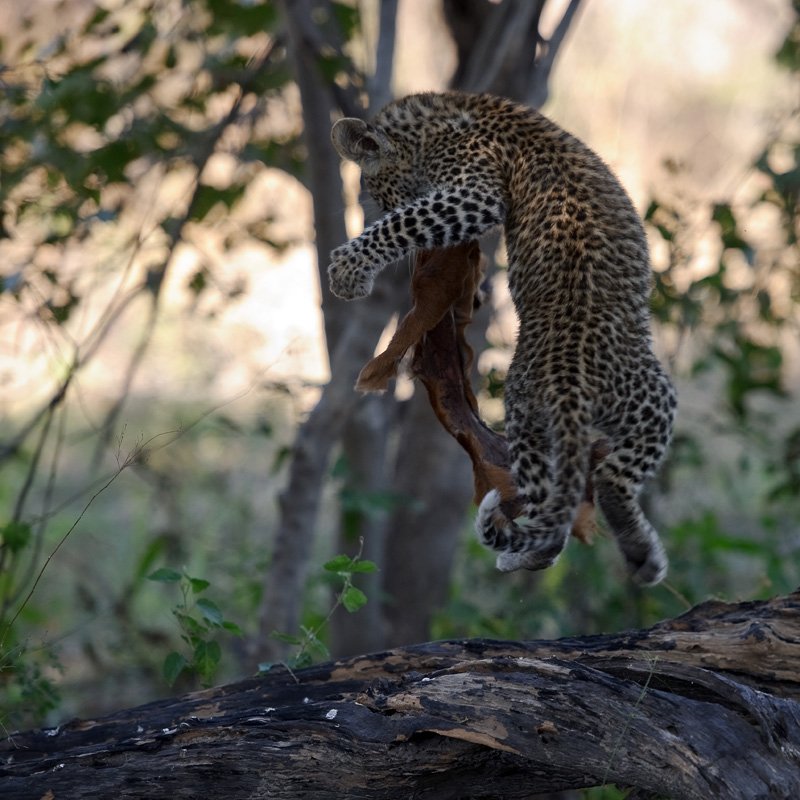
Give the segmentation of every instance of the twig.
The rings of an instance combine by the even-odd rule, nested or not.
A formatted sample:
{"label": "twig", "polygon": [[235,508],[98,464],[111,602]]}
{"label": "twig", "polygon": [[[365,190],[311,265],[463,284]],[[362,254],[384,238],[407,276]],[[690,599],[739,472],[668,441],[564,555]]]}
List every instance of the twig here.
{"label": "twig", "polygon": [[146,446],[152,439],[140,445],[135,446],[108,481],[91,497],[71,526],[59,540],[42,565],[30,589],[0,636],[0,649],[4,644],[7,637],[17,619],[33,595],[46,570],[53,558],[82,520],[88,510],[94,502],[105,490],[109,488],[121,473],[144,454]]}
{"label": "twig", "polygon": [[[345,593],[351,584],[351,579],[346,579],[341,591],[337,593],[335,601],[325,618],[315,626],[311,628],[304,628],[304,637],[297,652],[294,657],[295,664],[304,656],[310,647],[315,641],[319,641],[319,635],[328,624],[337,610],[343,605],[343,598]],[[359,547],[358,551],[352,560],[357,563],[362,557],[364,545],[364,537],[360,535],[359,540]],[[281,665],[285,667],[289,672],[292,678],[299,684],[299,681],[290,667],[285,661],[281,661]]]}
{"label": "twig", "polygon": [[[46,509],[39,519],[34,537],[34,545],[22,578],[18,580],[16,589],[4,599],[0,611],[0,620],[4,619],[7,609],[18,601],[24,592],[25,588],[33,577],[43,544],[46,528],[47,512]],[[48,419],[48,428],[53,415],[54,417],[57,412],[59,421],[55,447],[51,460],[43,501],[43,508],[47,509],[52,499],[57,473],[57,468],[65,435],[66,407],[62,405],[58,410],[54,410],[52,415]],[[43,446],[47,434],[43,434],[41,441]],[[14,567],[10,566],[8,571],[13,573]]]}
{"label": "twig", "polygon": [[581,3],[581,0],[572,0],[568,6],[550,38],[546,41],[544,55],[535,61],[535,67],[532,77],[532,83],[526,99],[535,108],[541,107],[547,99],[549,78],[557,55]]}
{"label": "twig", "polygon": [[137,462],[144,460],[151,449],[150,445],[161,437],[173,435],[173,437],[167,444],[172,443],[184,433],[182,428],[156,434],[146,440],[135,445],[125,458],[121,458],[121,436],[118,445],[117,460],[118,468],[92,496],[85,505],[76,519],[67,531],[59,540],[42,565],[29,591],[0,636],[0,649],[4,645],[5,641],[15,622],[33,595],[48,566],[56,554],[79,524],[93,503],[104,491],[110,487],[123,471]]}
{"label": "twig", "polygon": [[[17,497],[10,523],[16,523],[20,521],[26,500],[33,483],[44,446],[52,421],[54,412],[52,408],[48,408],[44,423],[21,489]],[[3,543],[0,547],[0,574],[5,570],[7,558],[11,553],[12,566],[8,567],[11,572],[17,558],[17,553],[11,551],[9,547]],[[12,601],[10,597],[5,597],[0,605],[0,620],[4,617],[9,605]]]}
{"label": "twig", "polygon": [[34,547],[25,575],[19,582],[18,590],[11,598],[9,605],[16,603],[21,596],[25,586],[29,583],[33,575],[42,549],[47,525],[48,510],[52,500],[58,472],[58,466],[63,445],[65,439],[67,412],[67,407],[63,406],[58,410],[59,416],[55,445],[51,460],[49,472],[42,502],[43,515],[37,526]]}
{"label": "twig", "polygon": [[651,660],[651,667],[650,671],[638,697],[633,706],[619,735],[607,762],[605,771],[600,785],[603,786],[607,784],[609,774],[614,761],[623,743],[632,722],[633,716],[645,697],[649,688],[650,683],[655,672],[655,667],[658,660],[658,656],[654,656]]}

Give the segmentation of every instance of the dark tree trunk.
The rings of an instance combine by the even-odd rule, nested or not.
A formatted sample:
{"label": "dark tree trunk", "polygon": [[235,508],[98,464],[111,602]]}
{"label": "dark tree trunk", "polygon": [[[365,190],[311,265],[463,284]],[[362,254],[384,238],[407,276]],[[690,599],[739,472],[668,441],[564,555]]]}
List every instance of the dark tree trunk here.
{"label": "dark tree trunk", "polygon": [[[329,133],[333,115],[341,112],[342,97],[320,72],[316,48],[319,35],[314,23],[314,9],[331,16],[330,4],[307,0],[285,0],[281,5],[287,28],[288,41],[303,106],[304,136],[308,154],[307,183],[313,197],[318,264],[331,377],[317,405],[300,427],[293,447],[288,484],[280,497],[280,515],[271,550],[270,566],[265,577],[258,632],[247,649],[256,660],[274,660],[286,657],[287,645],[270,637],[273,631],[296,633],[301,617],[303,592],[316,531],[324,484],[328,480],[331,455],[342,439],[342,432],[361,399],[352,389],[361,366],[373,353],[376,342],[397,304],[388,276],[379,281],[370,303],[349,304],[334,297],[328,289],[326,270],[329,252],[347,239],[342,212],[342,189],[339,158],[330,143]],[[386,3],[382,17],[392,17],[392,3]],[[357,108],[346,108],[346,113],[359,113]],[[372,90],[381,93],[373,81]],[[328,44],[341,44],[331,39]]]}
{"label": "dark tree trunk", "polygon": [[[317,65],[319,36],[313,21],[315,8],[330,17],[329,3],[318,0],[285,1],[281,4],[302,101],[308,157],[308,184],[313,196],[325,326],[331,364],[331,380],[318,405],[300,427],[293,452],[288,485],[283,493],[261,605],[259,630],[248,651],[261,661],[286,657],[286,645],[269,637],[272,631],[296,632],[301,614],[301,601],[331,456],[340,445],[354,476],[348,488],[366,494],[378,492],[405,496],[403,501],[380,517],[363,517],[353,538],[363,535],[365,556],[386,554],[388,559],[367,589],[371,598],[386,598],[385,620],[376,602],[370,618],[336,621],[331,634],[335,653],[355,653],[382,641],[383,646],[427,638],[429,617],[445,598],[454,550],[464,529],[470,497],[469,460],[455,442],[439,430],[436,419],[421,397],[415,397],[405,415],[396,413],[386,401],[363,408],[351,387],[360,368],[372,353],[383,328],[408,296],[403,268],[382,274],[370,299],[347,305],[329,295],[325,270],[329,249],[345,241],[338,159],[327,139],[331,118],[341,105],[353,102],[326,81]],[[446,16],[462,60],[454,84],[458,89],[495,91],[524,100],[543,100],[550,67],[580,0],[572,0],[549,44],[538,35],[538,21],[547,0],[510,0],[498,5],[472,0],[467,3],[445,3]],[[367,84],[371,111],[389,100],[396,2],[382,2],[375,73]],[[354,552],[359,544],[341,536],[336,550]],[[359,414],[372,414],[373,428],[358,428]],[[369,482],[358,482],[365,469],[372,470]],[[346,114],[361,114],[356,107],[348,107]],[[419,594],[418,586],[427,588],[427,598]]]}
{"label": "dark tree trunk", "polygon": [[387,638],[393,645],[408,644],[428,637],[432,615],[446,603],[457,544],[466,522],[466,514],[472,494],[472,476],[469,458],[438,423],[422,387],[418,386],[406,412],[401,433],[402,447],[398,455],[395,489],[405,500],[393,513],[388,530],[385,554],[384,579]]}
{"label": "dark tree trunk", "polygon": [[[394,646],[428,637],[431,617],[446,601],[454,555],[468,522],[468,511],[473,489],[469,459],[455,441],[444,433],[424,397],[423,387],[419,385],[400,432],[402,445],[396,464],[395,489],[409,497],[409,503],[397,506],[386,527],[384,578],[386,617],[386,641]],[[538,30],[540,17],[547,0],[509,0],[498,5],[479,0],[456,2],[445,1],[443,10],[458,51],[458,68],[452,82],[454,88],[470,91],[491,91],[539,106],[546,99],[548,79],[554,62],[581,0],[571,0],[549,42],[543,42]],[[484,349],[489,315],[484,313],[472,323],[470,335],[478,354]],[[483,250],[491,256],[495,249],[488,247]],[[496,234],[488,238],[495,244]]]}
{"label": "dark tree trunk", "polygon": [[482,640],[430,643],[306,669],[293,675],[283,670],[239,683],[150,704],[95,720],[75,721],[55,729],[14,734],[1,743],[0,794],[5,800],[37,798],[299,798],[529,798],[538,793],[607,784],[635,788],[637,797],[731,800],[800,797],[800,592],[784,598],[731,605],[711,601],[676,619],[647,630],[546,642],[502,642]]}

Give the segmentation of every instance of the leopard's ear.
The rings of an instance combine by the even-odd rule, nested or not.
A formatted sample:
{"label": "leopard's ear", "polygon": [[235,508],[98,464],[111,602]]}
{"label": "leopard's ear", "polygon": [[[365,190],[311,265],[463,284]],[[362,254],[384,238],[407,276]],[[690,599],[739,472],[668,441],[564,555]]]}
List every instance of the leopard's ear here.
{"label": "leopard's ear", "polygon": [[380,129],[370,127],[362,120],[354,118],[344,118],[337,121],[332,128],[331,137],[333,145],[342,158],[353,161],[359,165],[364,173],[368,175],[375,175],[391,153],[391,145]]}

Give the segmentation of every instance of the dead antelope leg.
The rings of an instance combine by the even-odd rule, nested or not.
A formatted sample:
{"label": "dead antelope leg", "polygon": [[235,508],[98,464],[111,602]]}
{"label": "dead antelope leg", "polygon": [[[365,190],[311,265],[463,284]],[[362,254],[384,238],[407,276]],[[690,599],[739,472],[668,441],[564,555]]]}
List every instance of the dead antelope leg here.
{"label": "dead antelope leg", "polygon": [[389,380],[396,376],[399,363],[407,351],[422,340],[423,336],[438,324],[447,312],[468,295],[470,314],[465,323],[471,318],[472,299],[474,292],[471,272],[465,267],[470,261],[470,252],[478,249],[476,243],[448,249],[421,253],[417,258],[412,279],[412,308],[403,318],[385,351],[369,361],[360,372],[355,388],[363,392],[378,392],[387,390]]}

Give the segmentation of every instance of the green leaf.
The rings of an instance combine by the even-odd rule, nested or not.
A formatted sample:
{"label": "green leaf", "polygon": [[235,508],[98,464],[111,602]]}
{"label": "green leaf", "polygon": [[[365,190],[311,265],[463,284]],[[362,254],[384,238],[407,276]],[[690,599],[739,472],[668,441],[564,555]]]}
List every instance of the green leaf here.
{"label": "green leaf", "polygon": [[224,618],[220,609],[215,603],[205,598],[202,598],[197,601],[196,605],[203,618],[210,624],[218,627],[222,625]]}
{"label": "green leaf", "polygon": [[208,632],[208,625],[204,625],[193,617],[189,615],[176,610],[172,610],[182,629],[187,635],[187,640],[194,641]]}
{"label": "green leaf", "polygon": [[217,669],[221,658],[221,649],[219,644],[214,641],[206,641],[204,640],[197,643],[194,649],[194,656],[192,665],[204,681],[208,681],[213,676]]}
{"label": "green leaf", "polygon": [[208,284],[207,275],[208,274],[206,269],[200,269],[192,277],[188,284],[188,288],[197,296],[202,293]]}
{"label": "green leaf", "polygon": [[334,462],[330,470],[330,478],[337,479],[345,480],[349,479],[352,473],[347,459],[344,455],[340,455]]}
{"label": "green leaf", "polygon": [[319,638],[314,630],[302,625],[302,629],[305,638],[303,643],[304,651],[310,653],[308,654],[319,659],[329,658],[329,651],[326,645]]}
{"label": "green leaf", "polygon": [[374,561],[358,559],[352,563],[350,571],[353,573],[372,573],[378,570],[377,564]]}
{"label": "green leaf", "polygon": [[287,462],[293,451],[291,447],[285,445],[277,449],[271,470],[271,474],[274,475],[278,473],[286,462]]}
{"label": "green leaf", "polygon": [[129,139],[120,139],[111,142],[91,154],[88,160],[88,165],[93,173],[98,173],[109,183],[127,183],[126,170],[129,164],[143,154],[143,149],[140,143]]}
{"label": "green leaf", "polygon": [[276,24],[279,17],[275,2],[247,2],[240,0],[207,0],[207,5],[213,16],[212,27],[208,30],[213,33],[222,32],[245,36],[271,30]]}
{"label": "green leaf", "polygon": [[206,217],[213,207],[220,203],[224,204],[228,209],[243,195],[245,186],[241,185],[235,185],[225,189],[220,189],[207,185],[198,185],[191,204],[189,218],[193,220],[201,220]]}
{"label": "green leaf", "polygon": [[137,582],[145,578],[147,573],[164,550],[166,545],[166,539],[164,535],[158,535],[149,542],[140,558],[135,571],[135,578]]}
{"label": "green leaf", "polygon": [[796,21],[788,35],[775,55],[776,62],[782,67],[788,70],[796,72],[800,70],[800,23]]}
{"label": "green leaf", "polygon": [[162,669],[162,673],[165,680],[170,687],[173,686],[180,674],[188,665],[186,658],[178,652],[173,651],[169,653],[165,659]]}
{"label": "green leaf", "polygon": [[319,70],[323,76],[327,81],[333,82],[341,75],[348,75],[354,73],[352,61],[343,53],[333,50],[329,51],[319,51],[317,54],[316,63]]}
{"label": "green leaf", "polygon": [[348,612],[352,613],[358,610],[367,603],[367,597],[361,590],[354,586],[349,586],[342,594],[341,598],[344,606]]}
{"label": "green leaf", "polygon": [[712,219],[719,224],[722,243],[725,248],[737,249],[742,251],[748,261],[752,261],[752,249],[739,233],[737,220],[730,205],[726,203],[719,203],[714,205],[712,212]]}
{"label": "green leaf", "polygon": [[221,627],[229,632],[234,635],[240,636],[244,635],[242,629],[235,623],[227,620],[223,620]]}
{"label": "green leaf", "polygon": [[254,432],[267,438],[274,436],[274,428],[271,422],[264,418],[259,418],[254,428]]}
{"label": "green leaf", "polygon": [[344,36],[345,40],[349,41],[354,38],[359,31],[361,24],[359,7],[340,2],[331,3],[334,16]]}
{"label": "green leaf", "polygon": [[310,653],[304,651],[289,659],[290,666],[295,669],[301,669],[309,666],[313,663],[313,659]]}
{"label": "green leaf", "polygon": [[110,12],[105,9],[98,9],[87,23],[83,32],[89,32],[93,28],[101,23],[109,16]]}
{"label": "green leaf", "polygon": [[16,521],[11,521],[4,526],[0,532],[0,537],[4,546],[8,547],[10,553],[16,553],[24,549],[28,544],[32,535],[32,530],[29,523]]}
{"label": "green leaf", "polygon": [[72,312],[78,305],[80,300],[69,291],[68,298],[61,303],[56,303],[52,301],[48,301],[47,306],[53,317],[56,323],[60,325],[66,322],[69,318]]}
{"label": "green leaf", "polygon": [[747,415],[746,398],[752,391],[767,391],[778,397],[786,396],[786,391],[782,384],[782,365],[783,359],[781,350],[775,346],[765,346],[745,338],[737,332],[732,347],[716,346],[711,351],[727,370],[726,388],[730,405],[737,418],[744,419]]}
{"label": "green leaf", "polygon": [[652,199],[644,215],[644,221],[651,221],[660,207],[659,202],[654,199]]}
{"label": "green leaf", "polygon": [[341,554],[328,561],[323,565],[323,569],[329,572],[337,573],[346,572],[350,572],[354,562],[352,558],[346,555]]}
{"label": "green leaf", "polygon": [[147,580],[162,582],[179,582],[182,577],[181,573],[169,568],[160,568],[147,576]]}
{"label": "green leaf", "polygon": [[656,228],[663,239],[670,242],[674,240],[675,236],[675,230],[678,226],[678,217],[674,209],[661,205],[658,200],[652,199],[644,215],[644,221],[648,222]]}
{"label": "green leaf", "polygon": [[201,593],[203,591],[210,586],[210,582],[204,579],[192,578],[190,576],[189,581],[192,591],[197,594]]}

